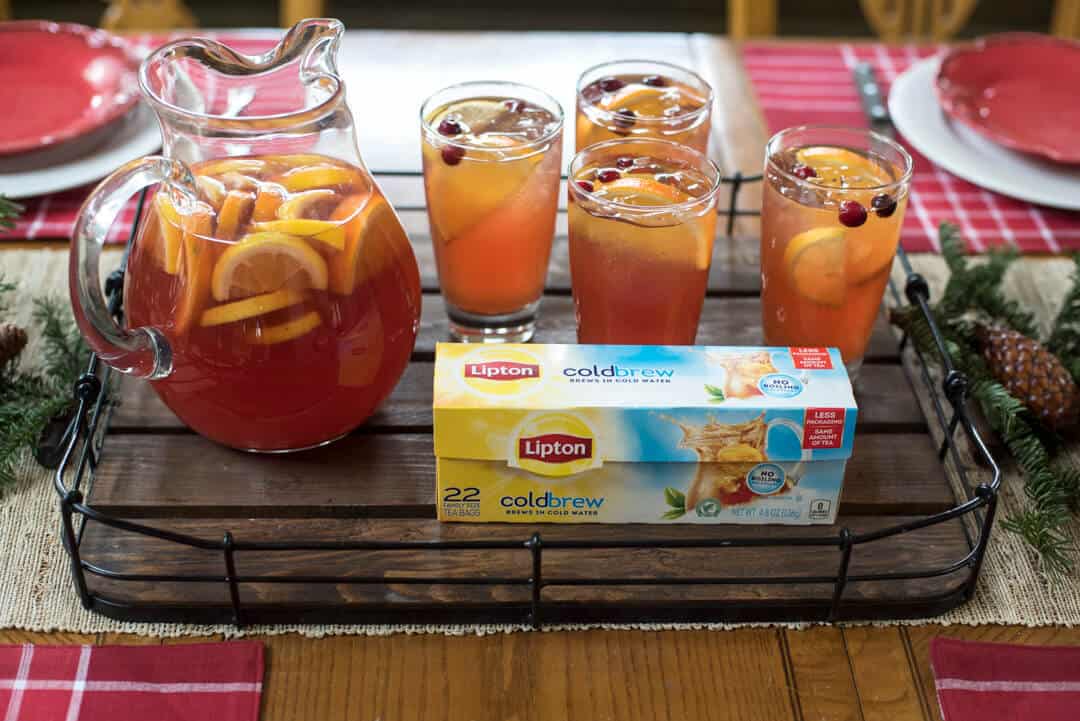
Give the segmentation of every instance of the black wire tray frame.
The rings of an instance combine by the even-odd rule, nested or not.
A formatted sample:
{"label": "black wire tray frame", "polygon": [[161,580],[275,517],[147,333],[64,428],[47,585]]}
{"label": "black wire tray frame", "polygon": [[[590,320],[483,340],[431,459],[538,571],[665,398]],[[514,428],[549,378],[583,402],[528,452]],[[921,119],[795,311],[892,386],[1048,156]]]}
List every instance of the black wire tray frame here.
{"label": "black wire tray frame", "polygon": [[[54,477],[61,518],[61,537],[81,606],[111,618],[128,621],[247,625],[256,624],[356,623],[405,625],[443,623],[523,624],[534,628],[564,623],[721,622],[866,620],[933,616],[967,602],[973,594],[993,526],[1001,476],[1000,469],[977,430],[967,407],[968,379],[954,367],[931,310],[928,282],[913,269],[902,247],[896,252],[907,277],[902,290],[890,279],[893,300],[915,306],[931,328],[942,378],[939,390],[923,351],[905,335],[898,341],[902,354],[909,345],[917,361],[919,381],[926,387],[943,437],[937,452],[944,474],[949,459],[968,497],[948,510],[867,533],[856,533],[843,526],[835,536],[769,537],[766,529],[760,537],[734,538],[708,535],[698,539],[615,541],[549,540],[537,531],[516,540],[445,540],[389,541],[374,540],[250,542],[226,530],[221,540],[209,540],[109,515],[95,508],[82,489],[90,487],[104,448],[112,403],[107,391],[113,372],[94,355],[74,388],[74,413],[61,442],[62,455]],[[810,576],[742,576],[558,578],[544,574],[544,550],[759,548],[781,553],[788,547],[832,547],[838,551],[835,574]],[[525,576],[386,577],[382,576],[238,575],[236,557],[246,552],[327,551],[357,552],[479,551],[518,551],[529,556],[531,573]],[[266,584],[526,586],[530,600],[457,605],[449,603],[388,603],[321,605],[243,603],[240,585],[253,583]],[[221,574],[205,575],[120,573],[82,558],[80,542],[90,522],[200,550],[221,553]],[[545,600],[545,587],[713,586],[831,584],[830,599],[647,603]],[[928,569],[855,574],[848,571],[859,547],[957,519],[962,523],[969,552],[950,564]],[[89,589],[88,575],[115,582],[218,583],[227,591],[227,604],[133,603],[113,599]],[[844,591],[853,582],[885,583],[947,576],[968,569],[967,578],[948,592],[914,602],[887,600],[845,604]],[[762,176],[737,173],[720,181],[729,187],[729,207],[718,211],[727,220],[727,235],[731,237],[736,217],[761,215],[759,211],[737,209],[738,193],[745,183],[762,182]],[[111,311],[122,322],[122,297],[125,262],[105,282]],[[975,483],[957,448],[957,433],[967,438],[984,480]],[[141,193],[127,245],[130,250],[146,196]]]}

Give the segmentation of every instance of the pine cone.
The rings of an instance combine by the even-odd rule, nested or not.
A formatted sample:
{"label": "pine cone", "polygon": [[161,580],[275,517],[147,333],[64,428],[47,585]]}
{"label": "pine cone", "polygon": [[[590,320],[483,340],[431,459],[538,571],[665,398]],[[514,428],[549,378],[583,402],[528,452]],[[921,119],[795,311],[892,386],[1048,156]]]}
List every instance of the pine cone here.
{"label": "pine cone", "polygon": [[1058,358],[1037,341],[1011,329],[979,327],[978,336],[984,357],[994,378],[1006,388],[1012,396],[1020,400],[1047,428],[1059,430],[1075,422],[1080,408],[1080,389],[1068,371]]}
{"label": "pine cone", "polygon": [[0,367],[15,359],[26,345],[28,341],[26,331],[12,323],[2,323],[0,326]]}

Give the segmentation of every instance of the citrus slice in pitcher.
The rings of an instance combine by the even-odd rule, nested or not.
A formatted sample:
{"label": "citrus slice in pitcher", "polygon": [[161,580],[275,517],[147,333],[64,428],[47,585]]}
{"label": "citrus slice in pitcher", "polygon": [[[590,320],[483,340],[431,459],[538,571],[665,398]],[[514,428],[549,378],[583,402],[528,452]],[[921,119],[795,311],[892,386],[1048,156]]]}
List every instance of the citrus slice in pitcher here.
{"label": "citrus slice in pitcher", "polygon": [[157,213],[160,226],[161,246],[161,263],[164,270],[171,275],[177,275],[180,270],[180,262],[183,239],[183,231],[181,227],[181,217],[165,192],[158,192],[154,197],[154,206]]}
{"label": "citrus slice in pitcher", "polygon": [[195,212],[184,215],[182,219],[183,236],[182,240],[183,258],[180,270],[180,287],[174,319],[175,330],[179,333],[184,333],[193,325],[210,299],[211,293],[211,280],[218,243],[210,239],[213,229],[213,213],[204,206]]}
{"label": "citrus slice in pitcher", "polygon": [[343,251],[332,258],[329,265],[329,288],[339,295],[350,295],[364,279],[375,275],[392,262],[395,254],[403,247],[408,247],[409,241],[389,204],[381,195],[361,193],[347,196],[330,215],[332,220],[341,221],[351,218],[344,226],[345,240]]}
{"label": "citrus slice in pitcher", "polygon": [[302,289],[311,288],[321,290],[327,289],[327,265],[322,256],[302,239],[284,233],[267,231],[249,234],[240,241],[226,249],[213,268],[212,281],[213,296],[218,302],[268,293],[284,288]]}
{"label": "citrus slice in pitcher", "polygon": [[272,345],[285,342],[305,335],[321,325],[322,321],[318,311],[310,311],[301,317],[274,325],[258,326],[254,329],[245,331],[245,339],[251,343],[261,345]]}
{"label": "citrus slice in pitcher", "polygon": [[230,190],[226,195],[218,212],[217,226],[215,232],[215,237],[222,240],[234,240],[238,231],[249,215],[255,200],[255,194],[242,190]]}
{"label": "citrus slice in pitcher", "polygon": [[241,300],[223,304],[206,310],[202,315],[200,322],[201,326],[215,326],[239,321],[277,311],[299,303],[305,299],[303,293],[289,288],[284,288],[275,292],[254,296]]}

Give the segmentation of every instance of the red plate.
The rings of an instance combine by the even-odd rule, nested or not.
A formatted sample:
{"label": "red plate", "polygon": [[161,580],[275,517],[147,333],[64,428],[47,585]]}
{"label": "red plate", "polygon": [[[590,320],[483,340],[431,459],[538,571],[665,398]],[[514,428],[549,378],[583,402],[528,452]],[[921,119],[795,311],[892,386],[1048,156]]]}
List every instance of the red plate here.
{"label": "red plate", "polygon": [[1017,150],[1041,155],[1061,163],[1080,163],[1080,43],[1030,33],[1009,33],[981,39],[970,45],[950,50],[942,60],[936,84],[940,104],[947,114],[1001,145]]}
{"label": "red plate", "polygon": [[138,61],[121,40],[103,31],[80,25],[35,21],[0,22],[0,86],[5,112],[0,113],[0,155],[10,155],[57,145],[100,129],[123,116],[135,105],[139,96],[137,76]]}

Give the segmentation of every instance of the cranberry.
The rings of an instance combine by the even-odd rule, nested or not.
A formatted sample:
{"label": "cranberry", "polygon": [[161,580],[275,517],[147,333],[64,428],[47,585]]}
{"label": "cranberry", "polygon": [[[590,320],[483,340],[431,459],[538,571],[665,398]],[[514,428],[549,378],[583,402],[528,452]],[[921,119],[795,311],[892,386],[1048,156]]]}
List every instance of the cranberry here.
{"label": "cranberry", "polygon": [[616,167],[622,169],[627,169],[633,166],[634,162],[633,157],[624,156],[616,158],[615,163]]}
{"label": "cranberry", "polygon": [[596,179],[603,183],[613,182],[621,177],[621,173],[617,170],[613,169],[605,169],[598,172]]}
{"label": "cranberry", "polygon": [[873,197],[871,205],[878,216],[884,218],[890,217],[896,211],[897,203],[895,199],[887,194],[881,193]]}
{"label": "cranberry", "polygon": [[526,104],[523,100],[517,99],[509,99],[504,101],[504,106],[509,112],[516,113],[522,112],[525,108]]}
{"label": "cranberry", "polygon": [[588,181],[583,180],[576,181],[576,185],[583,190],[590,193],[594,191],[594,187],[592,183]]}
{"label": "cranberry", "polygon": [[599,80],[599,87],[605,92],[609,93],[618,91],[625,86],[625,82],[619,78],[613,77],[607,77]]}
{"label": "cranberry", "polygon": [[792,170],[792,173],[797,177],[805,180],[812,177],[816,177],[817,175],[816,171],[811,167],[800,163],[795,165]]}
{"label": "cranberry", "polygon": [[632,127],[636,121],[636,114],[632,109],[622,108],[614,112],[614,124],[619,128],[626,129]]}
{"label": "cranberry", "polygon": [[654,177],[656,181],[664,184],[673,186],[677,186],[679,182],[679,178],[674,175],[668,174],[658,174]]}
{"label": "cranberry", "polygon": [[450,166],[454,166],[460,163],[461,159],[465,156],[465,150],[459,146],[447,145],[441,149],[441,156],[444,163]]}
{"label": "cranberry", "polygon": [[858,227],[865,223],[867,219],[867,211],[859,202],[852,200],[848,200],[840,203],[839,210],[839,219],[842,224],[848,227]]}
{"label": "cranberry", "polygon": [[642,80],[643,84],[653,87],[666,87],[669,83],[665,77],[658,75],[651,75],[643,78]]}
{"label": "cranberry", "polygon": [[591,104],[597,103],[603,95],[603,92],[598,81],[586,86],[582,91],[582,98],[587,102]]}
{"label": "cranberry", "polygon": [[440,134],[444,136],[455,136],[463,132],[463,128],[458,120],[451,118],[444,118],[439,124],[437,129]]}

